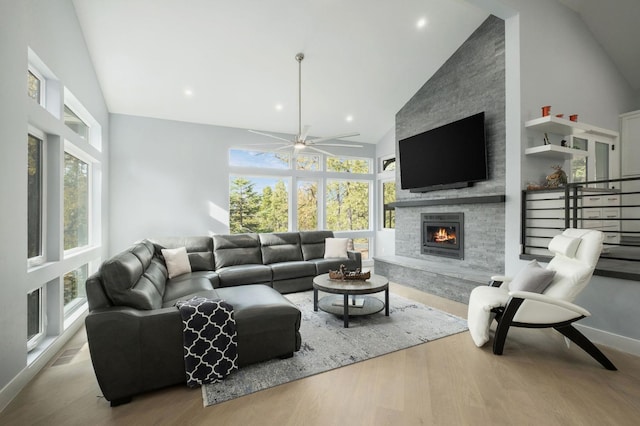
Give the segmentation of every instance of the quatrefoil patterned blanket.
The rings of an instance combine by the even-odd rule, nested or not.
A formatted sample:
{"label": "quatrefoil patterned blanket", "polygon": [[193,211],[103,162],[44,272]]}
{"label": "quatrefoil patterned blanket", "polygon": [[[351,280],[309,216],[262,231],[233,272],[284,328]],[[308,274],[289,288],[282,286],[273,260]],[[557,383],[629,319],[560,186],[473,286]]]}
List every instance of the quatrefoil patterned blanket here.
{"label": "quatrefoil patterned blanket", "polygon": [[189,300],[176,302],[176,306],[180,312],[183,324],[184,358],[187,377],[187,386],[193,387],[205,384],[218,382],[237,369],[237,345],[236,324],[233,313],[233,306],[222,300],[215,300],[199,297],[195,297]]}

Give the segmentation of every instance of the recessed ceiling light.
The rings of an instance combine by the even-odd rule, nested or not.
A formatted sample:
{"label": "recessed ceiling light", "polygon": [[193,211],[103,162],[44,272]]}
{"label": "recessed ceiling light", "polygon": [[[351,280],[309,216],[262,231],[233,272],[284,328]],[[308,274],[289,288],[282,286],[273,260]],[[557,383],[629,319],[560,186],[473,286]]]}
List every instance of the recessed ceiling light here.
{"label": "recessed ceiling light", "polygon": [[184,91],[184,95],[188,97],[192,96],[193,95],[193,91],[190,89],[185,89]]}
{"label": "recessed ceiling light", "polygon": [[345,118],[347,122],[352,122],[354,118],[353,117],[352,115],[347,115],[346,118]]}
{"label": "recessed ceiling light", "polygon": [[278,103],[278,104],[275,105],[275,109],[278,111],[284,110],[283,109],[283,105]]}
{"label": "recessed ceiling light", "polygon": [[428,22],[426,18],[424,16],[417,21],[416,26],[419,29],[425,28],[427,26]]}

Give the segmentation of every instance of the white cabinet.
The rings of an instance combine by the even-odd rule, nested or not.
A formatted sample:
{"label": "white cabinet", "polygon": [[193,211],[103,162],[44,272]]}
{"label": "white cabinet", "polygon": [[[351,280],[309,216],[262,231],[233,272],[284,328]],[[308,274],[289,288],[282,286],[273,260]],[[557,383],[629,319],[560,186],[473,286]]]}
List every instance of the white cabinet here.
{"label": "white cabinet", "polygon": [[603,231],[605,234],[604,244],[620,244],[620,194],[599,194],[595,192],[584,190],[582,200],[582,206],[581,215],[582,213],[581,227],[588,229],[597,229]]}
{"label": "white cabinet", "polygon": [[[621,138],[622,176],[627,178],[632,177],[636,177],[640,178],[640,110],[620,115]],[[623,197],[622,204],[629,206],[640,206],[640,179],[622,183]],[[640,220],[623,221],[622,227],[623,231],[633,233],[640,232]],[[640,219],[640,207],[629,207],[624,209],[624,213],[625,217]],[[627,234],[626,237],[635,240],[638,238],[636,234]]]}
{"label": "white cabinet", "polygon": [[622,174],[623,177],[640,176],[640,111],[636,111],[620,115],[621,137]]}

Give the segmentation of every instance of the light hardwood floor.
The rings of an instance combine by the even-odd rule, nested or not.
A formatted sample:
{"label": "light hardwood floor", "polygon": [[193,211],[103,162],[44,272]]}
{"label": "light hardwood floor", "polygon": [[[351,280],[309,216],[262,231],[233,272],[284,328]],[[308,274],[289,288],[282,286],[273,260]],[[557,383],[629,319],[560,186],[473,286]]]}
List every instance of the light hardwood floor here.
{"label": "light hardwood floor", "polygon": [[[637,425],[640,421],[640,358],[607,348],[602,350],[620,370],[616,372],[606,370],[575,346],[566,347],[563,338],[552,330],[511,329],[503,357],[492,355],[490,344],[482,348],[476,348],[466,332],[269,389],[204,409],[200,390],[177,386],[138,396],[129,404],[113,408],[103,399],[93,373],[83,328],[60,353],[80,349],[75,355],[67,353],[69,362],[56,365],[57,356],[16,398],[0,415],[0,425],[172,425],[176,424],[245,425],[589,425]],[[467,306],[392,283],[393,292],[466,318]]]}

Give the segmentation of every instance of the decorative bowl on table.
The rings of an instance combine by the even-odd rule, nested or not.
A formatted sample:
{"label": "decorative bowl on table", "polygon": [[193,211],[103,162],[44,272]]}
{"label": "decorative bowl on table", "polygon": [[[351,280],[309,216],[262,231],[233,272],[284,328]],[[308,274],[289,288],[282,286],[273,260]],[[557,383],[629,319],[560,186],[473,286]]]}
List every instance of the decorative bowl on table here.
{"label": "decorative bowl on table", "polygon": [[370,271],[365,272],[361,272],[359,268],[353,271],[348,271],[343,263],[337,271],[329,270],[329,279],[333,280],[346,281],[365,281],[371,277]]}

